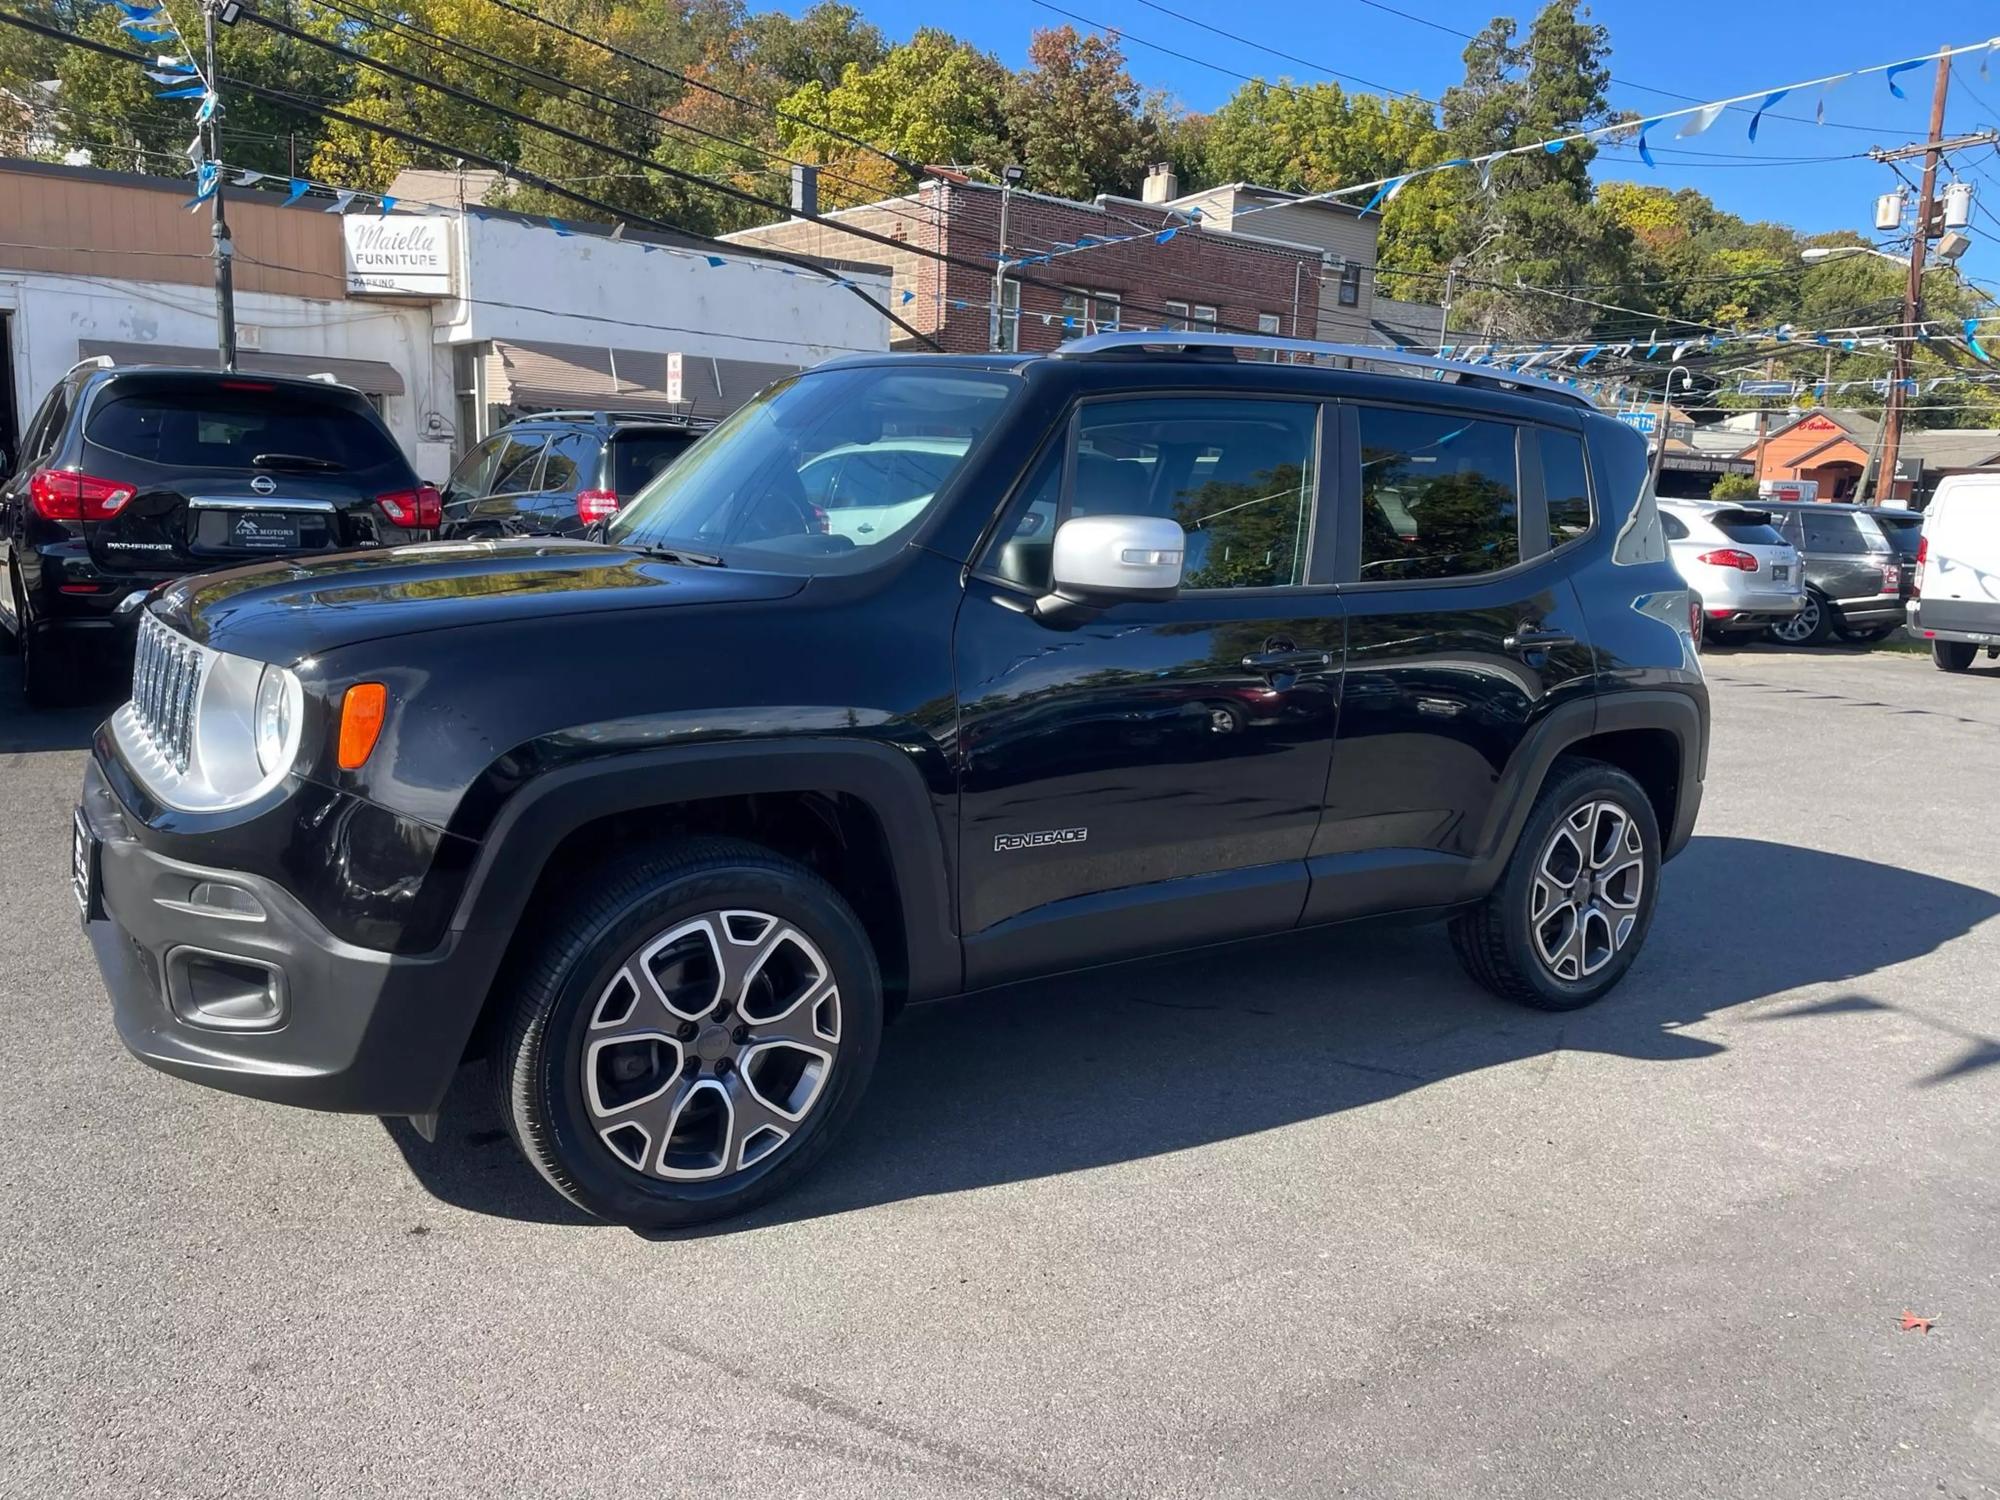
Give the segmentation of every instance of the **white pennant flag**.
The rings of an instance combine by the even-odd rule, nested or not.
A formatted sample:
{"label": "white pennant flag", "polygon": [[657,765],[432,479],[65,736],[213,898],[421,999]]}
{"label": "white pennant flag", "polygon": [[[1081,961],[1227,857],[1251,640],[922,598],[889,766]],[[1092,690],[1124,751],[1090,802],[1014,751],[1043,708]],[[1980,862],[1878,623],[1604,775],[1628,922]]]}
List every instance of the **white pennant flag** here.
{"label": "white pennant flag", "polygon": [[244,169],[237,174],[234,180],[237,186],[251,186],[264,180],[268,174],[252,169]]}
{"label": "white pennant flag", "polygon": [[1676,134],[1676,138],[1687,138],[1699,135],[1709,129],[1728,107],[1725,103],[1713,103],[1703,106],[1692,113]]}
{"label": "white pennant flag", "polygon": [[323,212],[331,214],[343,214],[356,196],[355,190],[338,190],[335,194],[334,202]]}
{"label": "white pennant flag", "polygon": [[1823,125],[1825,121],[1826,104],[1834,89],[1850,75],[1843,75],[1830,81],[1822,89],[1816,107],[1815,119],[1817,124]]}

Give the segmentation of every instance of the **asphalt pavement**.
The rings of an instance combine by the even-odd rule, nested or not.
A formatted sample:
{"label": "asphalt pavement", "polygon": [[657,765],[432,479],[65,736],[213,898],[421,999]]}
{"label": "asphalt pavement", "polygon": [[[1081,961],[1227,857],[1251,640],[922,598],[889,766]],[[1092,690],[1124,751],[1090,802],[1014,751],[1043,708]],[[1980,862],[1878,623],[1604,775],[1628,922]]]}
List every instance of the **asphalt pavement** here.
{"label": "asphalt pavement", "polygon": [[663,1240],[581,1220],[537,1184],[471,1087],[455,1090],[434,1147],[398,1123],[295,1112],[206,1091],[146,1070],[119,1048],[67,887],[68,820],[94,712],[30,715],[0,663],[0,1491],[15,1495],[1292,1496],[1996,1496],[2000,1481],[2000,669],[1948,677],[1916,655],[1712,652],[1716,743],[1697,841],[1670,867],[1647,952],[1610,1000],[1569,1017],[1521,1012],[1473,989],[1434,929],[1372,925],[1110,971],[912,1010],[893,1030],[858,1125],[805,1189],[743,1221]]}

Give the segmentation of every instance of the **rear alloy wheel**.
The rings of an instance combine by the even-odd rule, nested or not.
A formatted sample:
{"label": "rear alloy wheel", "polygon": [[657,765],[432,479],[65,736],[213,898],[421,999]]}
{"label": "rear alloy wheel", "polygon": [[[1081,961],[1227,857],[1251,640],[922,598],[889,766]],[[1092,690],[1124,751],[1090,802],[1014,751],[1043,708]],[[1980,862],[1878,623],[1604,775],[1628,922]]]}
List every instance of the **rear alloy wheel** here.
{"label": "rear alloy wheel", "polygon": [[779,1191],[807,1170],[851,1113],[873,1067],[881,1026],[880,983],[866,935],[846,903],[811,872],[748,844],[695,840],[618,868],[557,924],[520,996],[499,1059],[503,1106],[521,1149],[547,1180],[580,1208],[635,1227],[671,1228],[738,1213]]}
{"label": "rear alloy wheel", "polygon": [[1566,760],[1558,763],[1532,809],[1501,879],[1480,907],[1454,918],[1450,928],[1461,961],[1476,980],[1499,995],[1544,1010],[1570,1010],[1592,1003],[1616,984],[1635,959],[1655,909],[1661,838],[1651,803],[1637,783],[1623,771],[1598,761]]}
{"label": "rear alloy wheel", "polygon": [[1978,648],[1974,643],[1934,639],[1931,644],[1934,663],[1939,669],[1949,672],[1963,672],[1969,670],[1975,660]]}
{"label": "rear alloy wheel", "polygon": [[1820,595],[1808,591],[1804,607],[1796,614],[1769,626],[1772,637],[1781,643],[1796,646],[1815,646],[1825,643],[1833,627],[1832,609]]}

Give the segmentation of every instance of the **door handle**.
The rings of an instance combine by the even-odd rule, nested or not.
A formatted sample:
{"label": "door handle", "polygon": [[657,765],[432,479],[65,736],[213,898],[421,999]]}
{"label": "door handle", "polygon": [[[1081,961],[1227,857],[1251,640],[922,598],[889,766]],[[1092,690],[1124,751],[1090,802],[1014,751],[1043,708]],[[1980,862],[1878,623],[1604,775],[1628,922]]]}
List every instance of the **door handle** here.
{"label": "door handle", "polygon": [[1241,662],[1243,670],[1269,676],[1292,674],[1313,668],[1325,668],[1331,664],[1331,652],[1293,649],[1267,651],[1246,655]]}
{"label": "door handle", "polygon": [[1545,651],[1553,647],[1575,645],[1575,636],[1567,631],[1543,629],[1535,622],[1523,622],[1514,633],[1505,638],[1502,643],[1507,651],[1517,653]]}

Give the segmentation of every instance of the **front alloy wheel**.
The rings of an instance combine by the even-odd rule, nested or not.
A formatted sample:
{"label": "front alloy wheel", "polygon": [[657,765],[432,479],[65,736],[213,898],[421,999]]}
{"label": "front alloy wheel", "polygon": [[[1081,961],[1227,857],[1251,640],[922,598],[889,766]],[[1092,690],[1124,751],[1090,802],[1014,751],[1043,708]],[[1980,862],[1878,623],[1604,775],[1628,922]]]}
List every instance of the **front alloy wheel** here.
{"label": "front alloy wheel", "polygon": [[641,854],[596,875],[549,924],[525,968],[494,1061],[502,1111],[519,1148],[546,1181],[581,1209],[638,1228],[673,1228],[737,1214],[786,1188],[810,1169],[854,1111],[874,1065],[883,1018],[879,972],[866,931],[843,898],[816,874],[765,849],[729,839],[688,839]]}
{"label": "front alloy wheel", "polygon": [[798,928],[767,912],[720,910],[701,914],[645,941],[620,965],[598,999],[583,1046],[580,1077],[591,1124],[606,1147],[635,1171],[666,1180],[708,1180],[747,1168],[785,1145],[823,1094],[840,1042],[840,993],[826,960]]}

